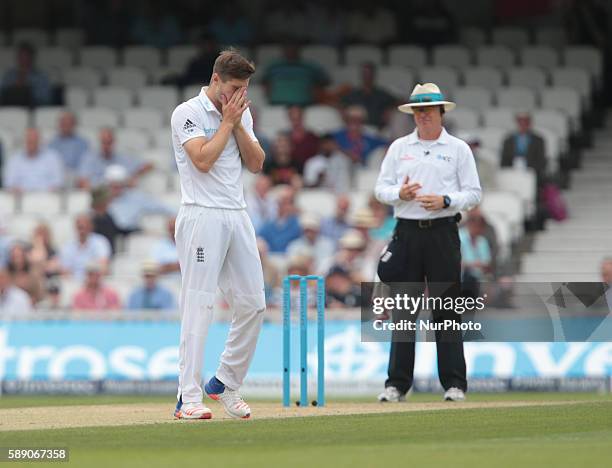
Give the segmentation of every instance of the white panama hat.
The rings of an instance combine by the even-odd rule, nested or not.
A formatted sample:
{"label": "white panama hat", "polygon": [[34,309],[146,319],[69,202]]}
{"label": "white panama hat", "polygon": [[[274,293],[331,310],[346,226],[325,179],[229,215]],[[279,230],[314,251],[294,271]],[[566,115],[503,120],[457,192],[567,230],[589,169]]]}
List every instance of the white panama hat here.
{"label": "white panama hat", "polygon": [[443,105],[445,112],[453,110],[457,105],[453,102],[447,101],[437,85],[433,83],[426,83],[422,84],[417,84],[414,88],[410,97],[409,103],[403,104],[398,107],[399,110],[404,113],[413,114],[413,107],[419,107]]}

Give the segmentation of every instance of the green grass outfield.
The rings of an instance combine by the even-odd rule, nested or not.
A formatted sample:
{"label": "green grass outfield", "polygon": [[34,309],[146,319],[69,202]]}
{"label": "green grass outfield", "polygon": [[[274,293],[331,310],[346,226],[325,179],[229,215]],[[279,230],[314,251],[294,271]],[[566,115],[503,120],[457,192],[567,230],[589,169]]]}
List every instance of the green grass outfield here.
{"label": "green grass outfield", "polygon": [[[612,458],[612,396],[585,394],[511,393],[507,394],[469,394],[470,401],[576,401],[578,404],[505,408],[459,409],[363,415],[330,416],[207,423],[203,421],[174,424],[4,432],[0,432],[0,446],[61,446],[70,448],[70,466],[111,468],[119,466],[140,467],[236,466],[265,467],[384,466],[424,466],[514,467],[610,467]],[[140,402],[167,402],[171,410],[172,402],[165,398],[105,397],[2,397],[0,408],[66,404],[66,418],[70,418],[71,404],[116,404]],[[409,402],[439,401],[440,395],[414,395]],[[10,463],[5,466],[32,466],[24,464]]]}

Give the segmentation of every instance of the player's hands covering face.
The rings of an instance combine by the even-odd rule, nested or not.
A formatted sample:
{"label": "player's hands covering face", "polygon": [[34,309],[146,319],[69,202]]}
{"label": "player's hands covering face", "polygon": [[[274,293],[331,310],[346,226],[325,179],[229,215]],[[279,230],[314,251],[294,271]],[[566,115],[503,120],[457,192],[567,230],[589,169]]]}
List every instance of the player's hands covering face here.
{"label": "player's hands covering face", "polygon": [[227,98],[221,94],[222,110],[223,120],[229,122],[234,126],[240,124],[243,112],[248,108],[251,103],[251,101],[247,99],[247,87],[243,87],[236,90],[228,102]]}

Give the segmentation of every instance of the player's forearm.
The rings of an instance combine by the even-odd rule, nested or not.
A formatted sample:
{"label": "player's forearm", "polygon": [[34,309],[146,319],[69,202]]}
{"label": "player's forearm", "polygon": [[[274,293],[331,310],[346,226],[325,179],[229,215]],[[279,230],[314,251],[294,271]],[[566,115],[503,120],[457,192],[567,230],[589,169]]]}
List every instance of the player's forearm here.
{"label": "player's forearm", "polygon": [[259,172],[262,170],[265,157],[265,153],[261,147],[257,142],[252,140],[250,136],[242,125],[237,125],[234,130],[234,134],[243,160],[248,170],[253,173]]}
{"label": "player's forearm", "polygon": [[198,170],[202,172],[209,172],[212,168],[214,164],[220,156],[227,144],[232,133],[232,125],[229,123],[222,122],[219,128],[213,137],[202,144],[198,152],[192,157],[192,161]]}

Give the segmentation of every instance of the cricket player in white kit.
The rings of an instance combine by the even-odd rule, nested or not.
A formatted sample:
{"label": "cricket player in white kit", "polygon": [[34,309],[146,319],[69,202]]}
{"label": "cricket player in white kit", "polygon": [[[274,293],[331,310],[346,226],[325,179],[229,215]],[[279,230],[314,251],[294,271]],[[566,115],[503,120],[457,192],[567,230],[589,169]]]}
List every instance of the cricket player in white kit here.
{"label": "cricket player in white kit", "polygon": [[182,200],[176,223],[175,237],[182,277],[182,285],[179,303],[182,318],[179,354],[179,384],[175,417],[182,419],[210,419],[213,413],[202,402],[201,372],[205,340],[212,320],[217,287],[221,289],[233,313],[229,334],[216,373],[204,387],[208,396],[222,403],[226,412],[235,418],[249,418],[251,410],[238,393],[253,357],[265,309],[263,272],[257,248],[254,229],[246,211],[241,174],[243,164],[253,173],[261,170],[265,155],[254,134],[247,92],[249,79],[255,70],[253,64],[232,50],[221,52],[215,63],[209,86],[203,87],[199,95],[179,105],[172,114],[171,122],[173,143],[180,179]]}

